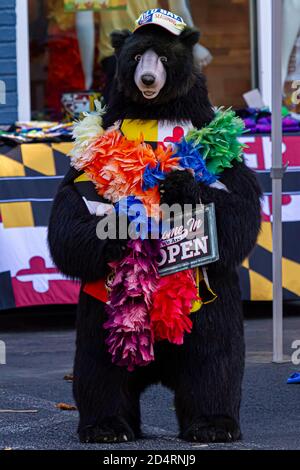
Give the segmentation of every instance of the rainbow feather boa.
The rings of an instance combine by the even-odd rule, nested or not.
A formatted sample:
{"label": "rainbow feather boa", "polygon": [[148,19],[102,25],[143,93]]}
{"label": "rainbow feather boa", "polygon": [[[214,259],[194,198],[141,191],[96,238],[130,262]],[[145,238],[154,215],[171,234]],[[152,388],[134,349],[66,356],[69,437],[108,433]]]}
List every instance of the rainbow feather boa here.
{"label": "rainbow feather boa", "polygon": [[[169,172],[178,169],[192,169],[197,181],[210,185],[215,182],[224,169],[232,167],[233,161],[242,161],[243,146],[237,139],[244,133],[244,122],[231,110],[218,110],[213,121],[207,126],[199,130],[195,129],[191,131],[177,145],[164,148],[159,145],[155,150],[141,138],[136,141],[130,141],[117,129],[104,131],[102,127],[102,115],[104,111],[98,108],[98,115],[86,116],[84,120],[76,125],[74,131],[75,145],[71,154],[73,166],[78,170],[83,170],[96,187],[98,193],[105,198],[118,206],[123,199],[138,201],[143,204],[148,217],[158,216],[153,211],[153,207],[158,207],[160,199],[158,186]],[[110,264],[115,273],[107,306],[108,319],[104,326],[108,330],[107,345],[114,364],[127,367],[131,372],[137,366],[147,365],[154,360],[154,341],[165,340],[178,345],[183,343],[185,333],[191,332],[192,324],[190,313],[193,302],[199,299],[193,270],[187,270],[160,278],[158,271],[159,240],[138,239],[128,241],[125,258]]]}

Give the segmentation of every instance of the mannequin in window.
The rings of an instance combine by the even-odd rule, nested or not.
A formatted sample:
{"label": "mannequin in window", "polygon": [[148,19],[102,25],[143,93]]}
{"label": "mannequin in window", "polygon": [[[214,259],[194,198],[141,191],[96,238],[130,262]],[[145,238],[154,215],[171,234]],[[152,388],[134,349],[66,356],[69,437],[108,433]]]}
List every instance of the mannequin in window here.
{"label": "mannequin in window", "polygon": [[95,54],[95,34],[94,11],[80,11],[76,13],[76,27],[80,53],[85,80],[85,89],[88,90],[92,89],[93,79],[94,60]]}
{"label": "mannequin in window", "polygon": [[76,18],[74,13],[65,13],[63,0],[47,0],[48,36],[47,46],[48,58],[48,68],[46,90],[46,105],[52,115],[50,117],[55,119],[60,118],[61,108],[61,97],[64,92],[71,92],[85,89],[85,80],[76,32]]}

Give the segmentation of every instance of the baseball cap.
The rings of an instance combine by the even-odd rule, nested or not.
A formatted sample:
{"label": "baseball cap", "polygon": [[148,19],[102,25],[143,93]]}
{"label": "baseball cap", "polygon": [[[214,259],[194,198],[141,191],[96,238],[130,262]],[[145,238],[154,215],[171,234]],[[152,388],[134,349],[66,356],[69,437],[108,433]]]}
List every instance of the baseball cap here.
{"label": "baseball cap", "polygon": [[162,9],[158,8],[148,10],[142,13],[136,21],[136,26],[134,31],[142,27],[150,24],[159,26],[167,30],[173,34],[179,36],[184,29],[187,25],[181,17],[169,11]]}

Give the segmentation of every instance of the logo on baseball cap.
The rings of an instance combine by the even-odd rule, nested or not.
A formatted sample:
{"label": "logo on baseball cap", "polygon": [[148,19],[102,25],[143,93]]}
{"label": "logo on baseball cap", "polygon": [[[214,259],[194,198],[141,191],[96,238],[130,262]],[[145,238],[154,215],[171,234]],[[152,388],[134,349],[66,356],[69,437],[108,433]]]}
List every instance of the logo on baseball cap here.
{"label": "logo on baseball cap", "polygon": [[179,36],[184,29],[188,25],[186,25],[181,17],[163,9],[158,8],[156,9],[151,9],[144,12],[140,16],[136,21],[136,26],[134,30],[135,31],[143,26],[147,25],[152,24],[162,27],[170,32],[175,35]]}

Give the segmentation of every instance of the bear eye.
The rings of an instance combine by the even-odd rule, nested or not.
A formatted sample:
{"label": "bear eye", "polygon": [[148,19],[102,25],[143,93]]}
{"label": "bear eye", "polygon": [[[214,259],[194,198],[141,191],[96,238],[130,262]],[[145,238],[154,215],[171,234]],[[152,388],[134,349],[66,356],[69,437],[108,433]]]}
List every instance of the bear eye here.
{"label": "bear eye", "polygon": [[162,63],[167,63],[168,61],[167,57],[166,56],[163,56],[159,57],[159,58]]}
{"label": "bear eye", "polygon": [[135,56],[135,61],[138,62],[141,60],[142,56],[139,54]]}

